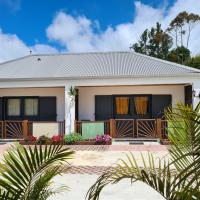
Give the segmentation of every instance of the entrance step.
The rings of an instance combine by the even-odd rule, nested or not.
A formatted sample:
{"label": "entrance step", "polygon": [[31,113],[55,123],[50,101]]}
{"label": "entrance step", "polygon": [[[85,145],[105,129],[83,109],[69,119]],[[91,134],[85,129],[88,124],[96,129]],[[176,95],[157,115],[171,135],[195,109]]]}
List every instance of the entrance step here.
{"label": "entrance step", "polygon": [[160,140],[155,138],[156,139],[152,138],[115,138],[112,140],[112,144],[117,145],[147,145],[151,144],[156,145],[160,144]]}

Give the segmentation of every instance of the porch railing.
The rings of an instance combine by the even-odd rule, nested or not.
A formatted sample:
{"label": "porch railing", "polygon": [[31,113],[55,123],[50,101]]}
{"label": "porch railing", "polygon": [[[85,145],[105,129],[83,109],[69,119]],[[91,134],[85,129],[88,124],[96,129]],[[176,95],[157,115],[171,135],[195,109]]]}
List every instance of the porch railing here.
{"label": "porch railing", "polygon": [[[167,139],[167,121],[159,118],[157,119],[112,119],[104,121],[100,121],[104,123],[104,132],[110,135],[111,137],[116,138],[130,137],[137,138],[154,138]],[[82,134],[82,124],[86,122],[84,121],[75,121],[75,131]],[[95,123],[95,121],[87,121],[88,124],[88,122],[92,123]]]}
{"label": "porch railing", "polygon": [[64,121],[52,122],[36,122],[25,120],[21,121],[0,121],[0,139],[22,139],[34,134],[33,131],[33,124],[36,123],[58,123],[58,131],[60,134],[64,134],[65,132],[65,125]]}

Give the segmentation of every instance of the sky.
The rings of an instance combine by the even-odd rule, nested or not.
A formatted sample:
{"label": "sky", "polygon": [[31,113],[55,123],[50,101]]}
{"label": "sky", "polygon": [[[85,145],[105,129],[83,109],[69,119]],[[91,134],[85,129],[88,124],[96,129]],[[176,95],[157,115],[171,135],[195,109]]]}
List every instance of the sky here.
{"label": "sky", "polygon": [[[200,0],[0,0],[0,62],[6,61],[30,54],[30,50],[33,54],[48,53],[83,52],[104,51],[127,51],[131,45],[137,41],[144,30],[153,26],[159,21],[162,25],[164,30],[170,22],[179,12],[184,11],[200,14]],[[193,28],[189,47],[193,55],[200,54],[200,24]]]}

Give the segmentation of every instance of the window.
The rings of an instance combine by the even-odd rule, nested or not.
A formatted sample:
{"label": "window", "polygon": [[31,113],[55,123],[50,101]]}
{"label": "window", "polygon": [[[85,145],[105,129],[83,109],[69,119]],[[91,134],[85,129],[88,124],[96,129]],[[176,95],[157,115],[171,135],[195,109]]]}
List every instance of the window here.
{"label": "window", "polygon": [[116,97],[115,100],[116,110],[116,114],[121,115],[127,115],[129,112],[129,97]]}
{"label": "window", "polygon": [[10,116],[20,116],[21,112],[20,111],[21,104],[21,100],[16,98],[17,99],[12,98],[14,99],[8,99],[7,104],[7,115]]}
{"label": "window", "polygon": [[24,104],[24,112],[25,116],[37,116],[38,114],[38,99],[36,98],[26,98]]}
{"label": "window", "polygon": [[148,109],[149,105],[149,98],[146,96],[137,96],[135,97],[134,97],[135,113],[139,115],[146,115],[149,111],[149,107]]}

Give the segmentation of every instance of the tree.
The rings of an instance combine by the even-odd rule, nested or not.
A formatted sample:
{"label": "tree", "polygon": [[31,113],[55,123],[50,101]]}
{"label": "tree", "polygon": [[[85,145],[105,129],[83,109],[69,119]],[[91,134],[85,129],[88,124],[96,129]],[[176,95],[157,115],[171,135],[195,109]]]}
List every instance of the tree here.
{"label": "tree", "polygon": [[196,55],[198,56],[195,56],[189,59],[186,63],[187,66],[188,64],[188,66],[200,69],[200,55]]}
{"label": "tree", "polygon": [[171,50],[168,56],[168,60],[174,62],[182,64],[185,64],[190,58],[190,53],[189,49],[188,49],[183,46],[182,46]]}
{"label": "tree", "polygon": [[157,22],[156,27],[152,27],[150,30],[146,29],[142,34],[139,41],[131,46],[130,49],[132,49],[137,52],[140,53],[155,57],[163,59],[167,59],[169,51],[169,50],[172,46],[172,38],[167,33],[162,30],[161,26],[162,25],[158,23]]}
{"label": "tree", "polygon": [[69,150],[69,148],[65,148],[61,145],[38,146],[25,148],[21,145],[16,145],[18,146],[14,146],[4,154],[3,162],[0,163],[0,199],[5,200],[16,200],[20,199],[25,200],[46,200],[50,196],[65,188],[59,188],[55,190],[51,185],[52,183],[52,179],[57,175],[61,174],[64,170],[63,166],[67,160],[71,158],[73,151]]}
{"label": "tree", "polygon": [[[169,138],[172,144],[169,149],[169,152],[171,156],[171,160],[161,159],[157,159],[153,156],[151,154],[146,162],[142,156],[143,163],[143,167],[139,167],[136,160],[133,155],[127,156],[127,160],[123,160],[110,170],[99,177],[94,185],[88,190],[87,196],[89,200],[98,200],[102,190],[105,187],[109,184],[115,184],[124,179],[130,179],[130,182],[141,181],[147,184],[163,196],[166,200],[194,200],[200,199],[200,128],[200,103],[194,111],[191,106],[185,106],[182,104],[178,104],[176,108],[168,111],[166,117],[170,126],[168,129],[169,133]],[[157,160],[159,161],[157,167],[155,163]]]}
{"label": "tree", "polygon": [[[184,12],[181,12],[171,21],[167,30],[175,39],[175,43],[176,47],[185,46],[187,49],[189,46],[189,44],[191,33],[192,30],[195,25],[200,22],[200,16],[196,14],[192,13],[187,13],[186,11],[182,11]],[[186,37],[184,41],[184,36]],[[185,40],[185,44],[184,42]]]}

